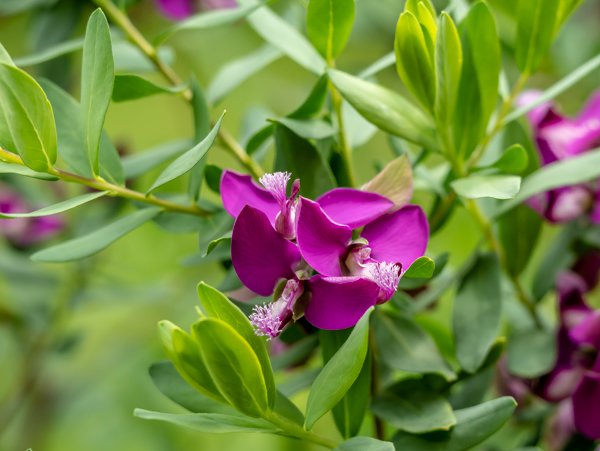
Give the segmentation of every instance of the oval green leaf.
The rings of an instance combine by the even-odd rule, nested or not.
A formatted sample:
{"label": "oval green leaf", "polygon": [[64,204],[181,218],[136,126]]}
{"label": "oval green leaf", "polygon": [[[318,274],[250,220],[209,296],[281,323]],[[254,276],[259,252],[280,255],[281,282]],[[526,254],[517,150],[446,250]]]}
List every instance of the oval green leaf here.
{"label": "oval green leaf", "polygon": [[511,199],[515,197],[520,190],[521,182],[521,177],[510,175],[472,175],[461,179],[454,180],[451,185],[455,192],[464,198],[471,199],[483,198],[488,197],[498,199]]}
{"label": "oval green leaf", "polygon": [[341,52],[345,46],[351,34],[355,15],[355,7],[354,0],[310,0],[307,10],[307,16],[306,20],[307,30],[307,35],[312,43],[319,52],[327,61],[332,62]]}

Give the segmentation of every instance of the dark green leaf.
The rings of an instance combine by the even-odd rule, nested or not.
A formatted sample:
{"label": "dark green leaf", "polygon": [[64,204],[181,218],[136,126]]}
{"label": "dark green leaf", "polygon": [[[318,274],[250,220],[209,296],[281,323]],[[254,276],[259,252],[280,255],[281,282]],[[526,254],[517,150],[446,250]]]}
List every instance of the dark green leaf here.
{"label": "dark green leaf", "polygon": [[115,76],[112,97],[113,102],[123,102],[142,98],[158,94],[171,94],[181,92],[187,87],[183,86],[177,87],[160,86],[140,76],[132,74],[119,74]]}
{"label": "dark green leaf", "polygon": [[380,86],[339,71],[329,70],[328,74],[332,82],[350,104],[366,119],[382,130],[433,150],[438,149],[437,134],[430,120],[416,107],[399,94]]}
{"label": "dark green leaf", "polygon": [[318,345],[317,334],[313,335],[310,335],[290,345],[283,351],[271,357],[271,362],[274,370],[280,370],[290,368],[308,359],[308,358]]}
{"label": "dark green leaf", "polygon": [[101,251],[120,238],[139,227],[157,215],[161,210],[157,208],[146,208],[135,212],[82,237],[77,238],[37,252],[30,257],[35,261],[54,262],[64,262],[76,260],[88,257]]}
{"label": "dark green leaf", "polygon": [[515,275],[519,274],[524,270],[532,255],[539,236],[541,231],[542,224],[542,220],[539,214],[529,207],[525,205],[521,205],[506,214],[501,216],[498,221],[499,239],[503,247],[506,260],[506,265],[510,274]]}
{"label": "dark green leaf", "polygon": [[471,269],[465,276],[455,298],[453,314],[453,331],[455,339],[457,358],[464,370],[471,373],[475,372],[482,364],[498,333],[502,308],[502,302],[500,280],[500,267],[497,259],[494,255],[486,254],[478,257]]}
{"label": "dark green leaf", "polygon": [[412,263],[410,267],[406,271],[403,275],[404,278],[428,279],[432,277],[434,273],[435,269],[435,262],[431,258],[427,257],[420,257]]}
{"label": "dark green leaf", "polygon": [[318,114],[321,110],[327,97],[328,91],[328,79],[327,75],[322,75],[312,89],[309,95],[301,105],[293,112],[286,117],[294,119],[305,119],[310,118]]}
{"label": "dark green leaf", "polygon": [[51,105],[42,89],[33,78],[23,71],[9,64],[0,63],[0,145],[10,151],[18,152],[27,167],[39,172],[45,172],[54,165],[57,154],[57,134]]}
{"label": "dark green leaf", "polygon": [[515,144],[507,149],[497,161],[490,166],[490,167],[498,169],[500,172],[512,174],[521,174],[528,168],[529,162],[529,158],[527,150],[520,144]]}
{"label": "dark green leaf", "polygon": [[219,167],[215,165],[209,164],[205,166],[205,178],[208,188],[214,192],[218,194],[220,193],[220,183],[223,170]]}
{"label": "dark green leaf", "polygon": [[389,367],[399,370],[414,373],[436,373],[442,375],[448,380],[452,380],[455,376],[440,354],[432,338],[412,320],[396,314],[377,312],[374,316],[374,332],[381,358]]}
{"label": "dark green leaf", "polygon": [[313,139],[318,140],[328,138],[333,136],[337,133],[337,129],[329,123],[323,120],[315,119],[303,119],[281,118],[273,120],[273,122],[280,123],[297,135],[305,139]]}
{"label": "dark green leaf", "polygon": [[96,193],[85,194],[63,201],[47,207],[42,208],[32,212],[14,213],[0,213],[0,217],[5,218],[15,218],[38,217],[53,215],[64,212],[108,194],[107,192],[94,192]]}
{"label": "dark green leaf", "polygon": [[89,18],[84,43],[81,82],[81,104],[83,123],[84,142],[88,153],[88,157],[94,174],[99,174],[99,156],[100,142],[105,118],[112,95],[114,82],[114,65],[110,32],[106,18],[101,9],[97,9]]}
{"label": "dark green leaf", "polygon": [[354,0],[310,0],[307,10],[307,35],[315,47],[326,60],[332,62],[339,55],[346,45],[352,31],[355,14],[355,9]]}
{"label": "dark green leaf", "polygon": [[160,174],[147,192],[150,193],[157,188],[182,175],[191,170],[207,153],[212,146],[217,136],[223,117],[225,113],[223,113],[209,134],[201,141],[191,149],[179,157],[174,161]]}
{"label": "dark green leaf", "polygon": [[521,177],[510,175],[499,175],[493,174],[491,175],[471,175],[467,177],[455,180],[451,184],[454,191],[464,198],[473,199],[488,197],[499,199],[511,199],[515,197],[519,191],[521,184]]}
{"label": "dark green leaf", "polygon": [[519,331],[509,336],[508,347],[508,365],[510,372],[516,376],[532,379],[547,373],[552,369],[556,362],[556,340],[554,331],[534,328],[533,329]]}
{"label": "dark green leaf", "polygon": [[209,255],[214,249],[222,243],[226,244],[230,244],[231,242],[231,232],[226,232],[224,235],[209,242],[204,255],[205,256]]}
{"label": "dark green leaf", "polygon": [[346,341],[337,352],[327,363],[317,377],[312,386],[307,400],[305,428],[311,429],[315,422],[336,405],[341,400],[360,374],[368,349],[368,340],[370,309],[356,325]]}
{"label": "dark green leaf", "polygon": [[429,439],[425,436],[412,435],[407,433],[397,434],[394,438],[394,444],[398,450],[423,451],[465,451],[480,443],[500,429],[505,422],[511,417],[516,405],[515,401],[509,397],[503,397],[472,407],[454,411],[457,421],[456,425],[446,438],[433,437]]}
{"label": "dark green leaf", "polygon": [[394,451],[394,446],[392,442],[383,441],[368,437],[356,437],[344,442],[337,447],[334,451]]}

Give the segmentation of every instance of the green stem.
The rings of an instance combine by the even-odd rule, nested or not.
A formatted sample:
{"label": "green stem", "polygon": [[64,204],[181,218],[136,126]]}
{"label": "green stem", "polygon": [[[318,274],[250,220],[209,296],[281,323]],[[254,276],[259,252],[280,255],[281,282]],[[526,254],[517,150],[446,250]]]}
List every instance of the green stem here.
{"label": "green stem", "polygon": [[[183,205],[158,198],[152,195],[146,195],[122,186],[110,183],[100,177],[88,178],[59,169],[55,168],[49,168],[48,173],[55,176],[61,180],[67,182],[72,182],[92,188],[99,191],[107,191],[110,195],[120,197],[135,201],[157,206],[169,211],[199,216],[207,216],[212,213],[194,204],[190,205]],[[25,166],[24,162],[19,156],[0,147],[0,161]]]}
{"label": "green stem", "polygon": [[309,441],[322,446],[326,448],[333,449],[337,447],[337,444],[331,440],[313,433],[304,429],[297,424],[272,412],[265,416],[265,419],[277,426],[283,431],[290,436],[303,440]]}
{"label": "green stem", "polygon": [[332,99],[333,108],[338,121],[338,133],[340,148],[340,154],[342,158],[344,174],[346,180],[351,187],[353,187],[357,184],[353,170],[352,159],[352,149],[346,135],[345,126],[343,115],[342,103],[342,97],[338,90],[329,82]]}
{"label": "green stem", "polygon": [[[172,68],[161,59],[156,48],[146,39],[130,20],[128,16],[122,11],[110,0],[93,0],[120,29],[126,34],[130,41],[140,49],[163,76],[167,80],[174,86],[179,86],[183,84],[182,80]],[[226,149],[236,157],[240,162],[256,179],[265,173],[261,167],[245,150],[224,127],[221,127],[218,134],[220,141]],[[193,98],[192,90],[186,89],[180,93],[186,101],[191,102]]]}

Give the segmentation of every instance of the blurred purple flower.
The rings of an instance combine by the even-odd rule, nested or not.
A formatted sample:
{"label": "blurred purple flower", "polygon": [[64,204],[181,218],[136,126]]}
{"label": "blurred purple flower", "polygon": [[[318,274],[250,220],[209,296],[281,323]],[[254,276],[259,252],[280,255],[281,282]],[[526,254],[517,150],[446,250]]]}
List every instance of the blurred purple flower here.
{"label": "blurred purple flower", "polygon": [[202,0],[198,1],[192,0],[157,0],[158,7],[164,15],[174,20],[184,20],[196,12],[198,4],[200,9],[215,9],[234,8],[238,5],[235,0]]}
{"label": "blurred purple flower", "polygon": [[[20,247],[27,247],[48,239],[60,232],[65,226],[64,222],[59,216],[43,216],[45,217],[29,218],[0,219],[0,233],[10,242],[14,245]],[[32,209],[19,193],[15,191],[6,185],[0,185],[0,213],[21,213]]]}
{"label": "blurred purple flower", "polygon": [[[528,116],[532,127],[542,164],[546,165],[582,154],[600,145],[600,92],[594,95],[581,114],[575,118],[567,118],[557,113],[552,102],[543,103],[529,112]],[[600,185],[597,181],[589,184],[561,187],[536,196],[529,201],[530,206],[551,222],[563,222],[572,220],[589,211],[591,220],[600,224]],[[526,105],[536,100],[542,94],[537,91],[530,91],[523,94],[518,101],[519,105]]]}
{"label": "blurred purple flower", "polygon": [[584,298],[584,294],[591,288],[581,276],[572,272],[566,272],[559,275],[557,286],[560,302],[560,325],[557,337],[558,352],[557,361],[553,370],[538,381],[535,388],[539,395],[550,402],[559,402],[570,398],[572,405],[573,421],[577,431],[591,439],[600,439],[600,416],[598,412],[600,401],[600,310],[594,310],[589,307]]}

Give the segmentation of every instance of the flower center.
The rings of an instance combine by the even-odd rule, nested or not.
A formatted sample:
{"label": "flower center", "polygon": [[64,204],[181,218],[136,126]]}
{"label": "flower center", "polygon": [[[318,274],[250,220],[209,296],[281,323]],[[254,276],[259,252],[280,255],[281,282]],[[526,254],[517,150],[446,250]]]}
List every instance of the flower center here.
{"label": "flower center", "polygon": [[294,308],[297,300],[303,293],[304,287],[298,280],[290,279],[286,283],[284,288],[279,298],[273,302],[266,304],[254,307],[252,313],[249,318],[255,329],[255,333],[260,336],[266,336],[270,339],[277,337],[288,323],[293,320]]}
{"label": "flower center", "polygon": [[366,278],[375,282],[380,288],[378,299],[379,303],[385,302],[391,298],[396,291],[401,275],[401,265],[394,263],[377,261],[371,257],[371,248],[365,245],[361,245],[350,250],[345,261],[345,265],[348,271],[349,275]]}
{"label": "flower center", "polygon": [[296,239],[296,226],[298,199],[300,184],[299,180],[294,180],[289,198],[287,195],[287,185],[291,178],[291,173],[287,172],[277,172],[265,174],[258,180],[273,196],[279,205],[280,209],[275,220],[275,227],[278,232],[287,239],[292,240]]}

